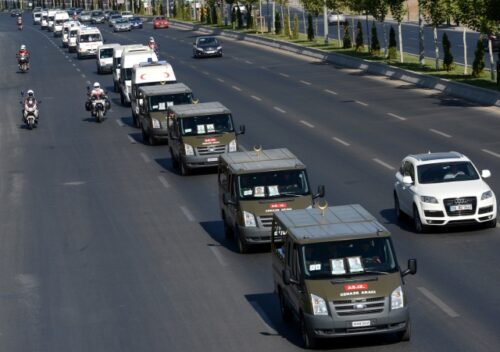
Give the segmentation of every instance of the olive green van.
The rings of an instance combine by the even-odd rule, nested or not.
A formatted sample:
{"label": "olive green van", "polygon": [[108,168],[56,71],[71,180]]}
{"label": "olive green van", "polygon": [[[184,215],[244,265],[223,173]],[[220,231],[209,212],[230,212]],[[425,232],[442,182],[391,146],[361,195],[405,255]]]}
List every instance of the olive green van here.
{"label": "olive green van", "polygon": [[172,105],[187,104],[191,104],[195,103],[191,89],[183,83],[172,83],[174,84],[144,86],[139,88],[138,92],[139,112],[138,121],[142,131],[143,142],[154,145],[161,140],[168,141],[168,127],[167,118],[168,110]]}
{"label": "olive green van", "polygon": [[415,259],[408,259],[408,269],[402,270],[399,265],[389,231],[360,205],[349,205],[325,207],[274,213],[272,232],[272,266],[275,290],[278,296],[283,319],[288,320],[294,317],[300,322],[302,339],[305,348],[314,348],[320,339],[375,334],[394,334],[401,340],[409,340],[411,328],[408,304],[408,295],[403,276],[416,273],[417,263]]}
{"label": "olive green van", "polygon": [[199,168],[216,167],[218,164],[219,156],[228,153],[236,152],[238,148],[237,140],[237,136],[245,133],[245,127],[241,125],[239,133],[235,131],[233,119],[230,110],[218,102],[211,102],[188,105],[174,105],[169,107],[168,116],[168,140],[171,158],[174,168],[178,169],[182,175],[186,175],[193,169]]}
{"label": "olive green van", "polygon": [[313,199],[324,195],[324,187],[320,186],[317,194],[313,195],[309,182],[306,167],[297,157],[286,148],[264,150],[256,148],[252,151],[244,151],[222,155],[219,162],[218,175],[219,200],[221,211],[221,216],[224,223],[226,237],[235,237],[240,252],[245,253],[251,245],[270,243],[272,218],[273,213],[282,211],[312,207]]}

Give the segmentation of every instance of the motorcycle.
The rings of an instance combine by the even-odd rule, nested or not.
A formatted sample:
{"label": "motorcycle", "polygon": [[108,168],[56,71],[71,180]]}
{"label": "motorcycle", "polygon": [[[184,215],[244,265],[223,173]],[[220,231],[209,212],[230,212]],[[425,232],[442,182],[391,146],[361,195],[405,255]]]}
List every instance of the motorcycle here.
{"label": "motorcycle", "polygon": [[104,117],[110,108],[110,102],[107,96],[105,95],[100,97],[92,96],[90,98],[85,105],[87,111],[90,111],[92,116],[95,117],[96,122],[101,123],[104,119]]}
{"label": "motorcycle", "polygon": [[38,122],[39,118],[39,113],[38,104],[41,104],[41,101],[38,101],[34,98],[29,98],[24,101],[19,102],[23,104],[23,108],[22,112],[23,116],[23,121],[28,126],[26,127],[30,130],[36,127],[37,127]]}
{"label": "motorcycle", "polygon": [[20,16],[17,21],[18,29],[19,30],[23,30],[23,24],[21,18],[20,20]]}
{"label": "motorcycle", "polygon": [[159,60],[159,49],[157,45],[148,43],[148,47],[153,50],[158,60]]}
{"label": "motorcycle", "polygon": [[20,55],[18,61],[19,70],[23,73],[27,72],[29,69],[29,60],[27,55]]}

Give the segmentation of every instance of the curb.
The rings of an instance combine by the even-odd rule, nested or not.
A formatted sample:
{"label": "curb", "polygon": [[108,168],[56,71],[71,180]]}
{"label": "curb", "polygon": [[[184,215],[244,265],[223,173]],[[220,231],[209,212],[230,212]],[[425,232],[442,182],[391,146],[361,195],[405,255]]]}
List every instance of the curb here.
{"label": "curb", "polygon": [[208,28],[202,25],[197,25],[170,19],[170,22],[181,28],[192,30],[197,30],[207,34],[218,35],[230,38],[267,46],[294,53],[322,60],[339,66],[361,70],[372,74],[385,76],[391,78],[414,84],[419,87],[434,89],[442,92],[447,95],[483,105],[500,107],[500,93],[495,91],[462,83],[418,73],[413,71],[403,69],[393,66],[369,61],[337,53],[326,53],[320,50],[312,48],[308,48],[295,44],[267,38],[260,37],[255,35],[236,32],[214,28]]}

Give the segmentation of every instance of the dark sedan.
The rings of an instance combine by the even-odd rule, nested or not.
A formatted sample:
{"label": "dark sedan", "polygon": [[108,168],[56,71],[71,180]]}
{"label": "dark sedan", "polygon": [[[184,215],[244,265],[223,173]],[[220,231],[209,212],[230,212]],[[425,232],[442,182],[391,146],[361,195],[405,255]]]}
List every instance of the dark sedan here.
{"label": "dark sedan", "polygon": [[133,29],[143,28],[143,23],[140,17],[132,17],[129,21]]}
{"label": "dark sedan", "polygon": [[221,57],[223,55],[222,50],[222,43],[214,37],[210,36],[205,36],[201,37],[198,37],[193,44],[193,55],[195,58],[202,57],[213,56],[217,56]]}

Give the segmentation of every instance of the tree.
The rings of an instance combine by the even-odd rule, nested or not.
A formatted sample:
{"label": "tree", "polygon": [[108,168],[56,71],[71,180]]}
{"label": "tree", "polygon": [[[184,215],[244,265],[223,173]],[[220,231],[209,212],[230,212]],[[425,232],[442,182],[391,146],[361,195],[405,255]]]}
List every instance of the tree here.
{"label": "tree", "polygon": [[281,19],[280,14],[277,10],[275,14],[275,34],[280,36],[282,28],[281,27]]}
{"label": "tree", "polygon": [[237,15],[238,29],[241,29],[243,26],[243,19],[241,11],[239,6],[237,6],[237,10],[236,13]]}
{"label": "tree", "polygon": [[385,18],[388,12],[388,5],[387,0],[370,0],[368,3],[370,13],[376,21],[377,20],[381,24],[383,31],[384,54],[385,58],[387,55],[387,39],[385,22]]}
{"label": "tree", "polygon": [[380,48],[381,50],[380,44],[378,38],[377,29],[375,23],[376,22],[372,22],[371,37],[372,37],[371,42],[371,53],[374,55],[379,55],[380,53]]}
{"label": "tree", "polygon": [[437,72],[439,69],[439,55],[438,34],[437,29],[439,25],[446,21],[447,16],[445,3],[441,0],[420,0],[421,5],[423,10],[423,15],[427,23],[430,23],[433,27],[434,42],[435,52],[435,68]]}
{"label": "tree", "polygon": [[485,66],[484,59],[484,49],[481,38],[479,39],[477,43],[472,68],[472,76],[476,78],[478,78],[483,71]]}
{"label": "tree", "polygon": [[299,39],[299,20],[297,14],[295,14],[294,17],[293,21],[293,25],[292,38],[296,40]]}
{"label": "tree", "polygon": [[361,52],[364,48],[364,43],[363,36],[362,25],[360,20],[359,19],[357,23],[356,40],[355,38],[356,44],[356,52]]}
{"label": "tree", "polygon": [[348,49],[352,48],[352,43],[349,26],[349,22],[347,21],[345,22],[344,23],[344,30],[343,43],[343,47],[344,49]]}
{"label": "tree", "polygon": [[287,37],[291,37],[290,28],[290,20],[288,12],[285,12],[284,16],[284,35]]}
{"label": "tree", "polygon": [[403,43],[402,28],[402,24],[403,18],[406,13],[405,2],[407,0],[388,0],[391,13],[393,17],[398,23],[398,32],[399,44],[400,58],[400,62],[403,63],[404,61]]}
{"label": "tree", "polygon": [[391,25],[390,29],[389,40],[389,45],[388,58],[391,60],[393,60],[397,58],[397,45],[395,32],[393,27]]}
{"label": "tree", "polygon": [[311,13],[308,13],[308,18],[307,33],[308,39],[309,41],[313,41],[315,36],[313,25],[313,18]]}
{"label": "tree", "polygon": [[237,8],[233,7],[231,13],[231,18],[232,28],[235,29],[236,27],[237,17],[236,13],[236,9]]}
{"label": "tree", "polygon": [[444,54],[443,64],[444,68],[446,71],[450,71],[452,68],[454,58],[451,52],[451,44],[446,33],[447,32],[445,32],[442,39],[442,42]]}

